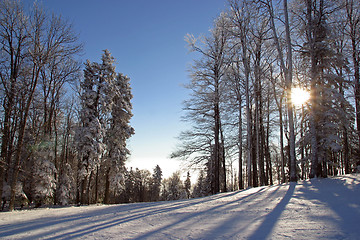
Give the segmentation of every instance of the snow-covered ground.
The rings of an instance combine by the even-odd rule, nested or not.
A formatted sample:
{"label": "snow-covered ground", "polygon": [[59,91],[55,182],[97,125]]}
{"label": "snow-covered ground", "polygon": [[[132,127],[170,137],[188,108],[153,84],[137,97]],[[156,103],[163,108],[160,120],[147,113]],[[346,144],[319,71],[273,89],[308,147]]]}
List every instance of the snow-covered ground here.
{"label": "snow-covered ground", "polygon": [[74,207],[8,212],[0,213],[0,239],[152,239],[360,239],[360,173],[326,179],[316,179],[309,181],[265,187],[254,188],[242,191],[220,194],[205,198],[167,202],[129,204]]}

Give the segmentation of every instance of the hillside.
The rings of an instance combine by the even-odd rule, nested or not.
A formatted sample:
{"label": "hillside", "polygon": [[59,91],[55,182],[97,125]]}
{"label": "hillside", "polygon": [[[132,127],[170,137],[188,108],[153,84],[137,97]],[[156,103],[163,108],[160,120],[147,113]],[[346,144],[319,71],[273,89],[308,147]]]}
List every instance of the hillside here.
{"label": "hillside", "polygon": [[237,192],[225,193],[203,198],[169,202],[144,203],[115,205],[109,205],[44,209],[0,213],[0,239],[143,239],[360,239],[360,173],[327,179],[316,179],[309,181],[265,187],[255,188]]}

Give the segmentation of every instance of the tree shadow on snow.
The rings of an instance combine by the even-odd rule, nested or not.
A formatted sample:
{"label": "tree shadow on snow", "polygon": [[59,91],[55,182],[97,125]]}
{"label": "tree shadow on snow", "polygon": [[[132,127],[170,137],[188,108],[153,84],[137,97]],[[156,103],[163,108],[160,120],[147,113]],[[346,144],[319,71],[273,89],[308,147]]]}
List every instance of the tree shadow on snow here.
{"label": "tree shadow on snow", "polygon": [[297,197],[300,199],[310,199],[315,204],[325,205],[335,213],[328,216],[319,215],[315,213],[312,217],[314,222],[320,220],[329,226],[333,226],[339,228],[339,237],[344,238],[348,238],[350,239],[354,237],[358,239],[360,235],[360,229],[359,225],[360,219],[360,199],[358,198],[360,190],[360,185],[357,179],[352,177],[350,174],[345,177],[341,177],[324,179],[314,179],[310,181],[303,181],[303,188],[299,188]]}
{"label": "tree shadow on snow", "polygon": [[[41,238],[52,239],[63,239],[80,237],[119,225],[123,223],[128,223],[144,217],[172,211],[213,201],[228,197],[236,193],[230,193],[226,195],[214,195],[210,197],[166,202],[159,202],[139,203],[112,205],[107,206],[105,209],[100,207],[92,210],[85,210],[85,208],[83,213],[76,212],[58,216],[46,216],[39,218],[20,222],[17,224],[5,224],[0,226],[0,238],[10,238],[20,234],[27,233],[27,239],[37,239]],[[89,219],[93,219],[96,215],[96,221],[89,222]],[[49,214],[44,210],[32,210],[35,211],[44,211],[44,214]]]}
{"label": "tree shadow on snow", "polygon": [[249,238],[250,240],[267,239],[271,233],[282,213],[285,209],[287,205],[292,197],[294,193],[295,188],[297,184],[295,182],[291,182],[288,189],[286,193],[282,199],[270,213],[265,216],[265,218],[261,224],[254,232]]}
{"label": "tree shadow on snow", "polygon": [[[246,200],[251,201],[251,199],[256,198],[257,195],[262,193],[266,188],[259,188],[256,192],[240,197],[236,197],[232,200],[226,202],[218,203],[212,207],[206,208],[202,211],[192,212],[180,218],[175,221],[157,228],[151,231],[139,235],[133,239],[137,240],[148,239],[159,239],[158,234],[166,232],[166,231],[174,228],[178,225],[182,225],[182,227],[186,229],[186,226],[190,227],[194,225],[199,224],[199,220],[198,217],[202,217],[212,212],[217,212],[220,214],[225,211],[229,211],[238,207],[239,206],[235,205],[242,201]],[[241,193],[241,191],[237,191],[230,194],[221,194],[222,198],[226,198],[237,195]],[[201,237],[201,239],[215,239],[217,234],[212,234],[208,232],[205,237]],[[173,239],[177,239],[178,238],[172,235]],[[183,239],[187,239],[187,237],[183,237]],[[206,224],[206,219],[204,219],[204,220]]]}
{"label": "tree shadow on snow", "polygon": [[[347,178],[324,179],[318,179],[296,183],[290,183],[287,190],[280,186],[276,187],[254,189],[252,193],[243,196],[241,191],[216,195],[204,198],[193,199],[182,201],[130,204],[107,206],[81,212],[76,211],[56,217],[55,215],[22,222],[18,224],[5,224],[0,227],[0,238],[12,238],[17,237],[21,234],[27,234],[27,239],[37,239],[41,238],[52,239],[66,239],[82,237],[126,223],[135,223],[142,218],[157,215],[168,214],[169,218],[173,220],[138,233],[132,238],[137,239],[151,238],[155,239],[169,236],[176,238],[177,233],[171,234],[172,230],[196,228],[192,238],[211,239],[229,238],[238,236],[254,223],[261,222],[247,239],[269,239],[275,227],[292,198],[307,200],[320,204],[324,204],[337,214],[338,218],[334,219],[330,214],[328,219],[315,219],[321,216],[312,215],[314,221],[320,220],[330,222],[337,225],[343,232],[338,236],[360,236],[360,229],[357,225],[360,221],[360,199],[354,198],[360,190],[360,184],[354,184],[357,180],[348,176]],[[271,210],[268,214],[257,215],[256,209]],[[210,229],[199,230],[203,224],[212,224]],[[254,217],[254,220],[238,224],[247,217]],[[193,210],[195,205],[199,205],[199,211]],[[279,201],[275,207],[270,202]],[[333,181],[330,185],[325,181]],[[190,237],[183,236],[184,240]],[[230,213],[228,218],[226,213]],[[265,199],[260,201],[256,199]],[[121,231],[118,236],[121,237]],[[216,219],[208,219],[210,217]]]}

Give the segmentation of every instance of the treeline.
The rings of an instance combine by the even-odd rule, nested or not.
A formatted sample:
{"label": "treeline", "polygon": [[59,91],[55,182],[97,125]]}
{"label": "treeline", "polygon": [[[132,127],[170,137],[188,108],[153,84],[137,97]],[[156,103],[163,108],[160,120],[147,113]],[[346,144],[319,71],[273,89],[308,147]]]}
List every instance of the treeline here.
{"label": "treeline", "polygon": [[181,179],[180,172],[175,172],[168,178],[162,179],[162,173],[161,168],[157,165],[154,169],[152,175],[149,170],[140,170],[136,168],[135,170],[131,169],[127,171],[124,176],[125,180],[123,191],[116,200],[119,203],[144,202],[167,201],[173,200],[186,199],[191,197],[198,196],[196,191],[192,192],[191,182],[189,173],[187,173],[187,177],[184,182]]}
{"label": "treeline", "polygon": [[[190,69],[191,82],[186,87],[191,90],[191,95],[184,105],[185,114],[184,119],[193,126],[179,136],[181,144],[171,157],[185,159],[191,167],[202,168],[210,193],[272,184],[276,181],[281,183],[309,178],[351,173],[359,162],[360,122],[359,48],[360,44],[360,6],[358,1],[351,0],[333,1],[316,0],[302,1],[277,1],[229,0],[228,10],[221,13],[208,34],[197,38],[190,34],[186,36],[189,48],[200,56],[195,60]],[[293,94],[295,88],[301,88],[310,93],[310,99],[299,106],[292,103],[292,98],[298,98]]]}
{"label": "treeline", "polygon": [[[115,192],[108,201],[112,203],[127,203],[144,202],[167,201],[172,200],[187,199],[191,197],[200,196],[200,195],[196,190],[192,191],[191,182],[189,172],[185,181],[181,180],[180,172],[173,173],[170,177],[163,179],[161,169],[158,164],[154,169],[152,173],[148,170],[135,168],[125,169],[121,173],[121,178],[117,179],[116,183],[118,184],[119,188],[118,190],[111,190]],[[104,196],[104,188],[101,188],[99,196]],[[99,199],[98,202],[103,203],[105,199]]]}

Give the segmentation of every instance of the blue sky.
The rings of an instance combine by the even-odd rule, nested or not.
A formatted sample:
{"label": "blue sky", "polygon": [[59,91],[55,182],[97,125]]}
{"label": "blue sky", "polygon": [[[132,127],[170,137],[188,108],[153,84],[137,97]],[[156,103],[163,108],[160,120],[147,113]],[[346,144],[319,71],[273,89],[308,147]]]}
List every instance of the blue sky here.
{"label": "blue sky", "polygon": [[187,70],[195,55],[188,52],[184,38],[188,32],[197,36],[201,34],[207,34],[212,25],[214,20],[222,10],[226,9],[226,0],[101,0],[42,0],[41,2],[45,9],[61,15],[72,23],[75,29],[80,35],[80,39],[84,44],[84,54],[81,59],[100,62],[102,51],[108,48],[117,61],[116,70],[130,76],[133,95],[133,118],[131,123],[135,130],[135,134],[128,143],[132,154],[126,166],[152,170],[158,163],[162,169],[165,177],[169,176],[172,172],[180,168],[180,162],[168,158],[178,142],[176,138],[181,130],[188,128],[180,119],[183,114],[182,109],[182,103],[187,97],[187,92],[181,85],[189,81]]}

